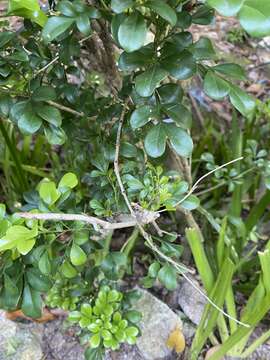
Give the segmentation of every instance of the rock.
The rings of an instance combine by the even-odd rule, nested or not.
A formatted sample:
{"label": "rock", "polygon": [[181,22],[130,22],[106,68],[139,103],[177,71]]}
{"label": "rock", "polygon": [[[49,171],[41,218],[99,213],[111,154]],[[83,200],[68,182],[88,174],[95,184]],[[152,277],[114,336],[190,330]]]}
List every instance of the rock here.
{"label": "rock", "polygon": [[46,356],[46,360],[53,360],[57,359],[62,360],[62,359],[69,360],[85,360],[84,355],[84,348],[80,344],[76,335],[76,330],[71,327],[66,328],[62,318],[54,321],[44,324],[43,335],[43,351]]}
{"label": "rock", "polygon": [[[183,279],[180,284],[178,292],[178,303],[184,313],[194,324],[198,325],[200,321],[203,311],[207,301],[190,283]],[[200,285],[194,280],[192,281],[199,287]]]}
{"label": "rock", "polygon": [[1,328],[0,337],[0,360],[39,360],[43,359],[43,355],[41,345],[41,340],[42,336],[41,327],[43,326],[36,324],[36,327],[29,327],[29,325],[20,323],[14,322],[5,318],[5,313],[2,311],[0,311],[0,330]]}
{"label": "rock", "polygon": [[125,344],[123,344],[120,349],[119,351],[109,351],[106,355],[105,360],[145,360],[141,355],[137,347],[136,346],[132,346]]}
{"label": "rock", "polygon": [[[152,295],[147,291],[141,289],[141,297],[136,304],[136,310],[140,311],[143,316],[140,325],[142,335],[137,339],[137,346],[142,357],[142,359],[149,360],[156,360],[169,359],[171,355],[171,359],[176,359],[175,355],[172,355],[172,352],[166,345],[168,339],[172,331],[178,328],[182,329],[182,323],[179,317],[164,303]],[[128,360],[141,360],[137,357],[129,357]]]}

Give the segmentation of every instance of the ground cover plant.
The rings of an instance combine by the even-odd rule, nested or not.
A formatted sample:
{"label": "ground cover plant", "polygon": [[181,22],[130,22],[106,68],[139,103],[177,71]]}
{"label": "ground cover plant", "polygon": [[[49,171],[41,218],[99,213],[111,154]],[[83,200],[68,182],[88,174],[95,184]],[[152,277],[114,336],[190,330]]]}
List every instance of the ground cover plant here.
{"label": "ground cover plant", "polygon": [[[117,350],[122,343],[135,344],[140,332],[141,314],[133,308],[139,295],[138,291],[121,285],[133,275],[136,257],[144,256],[145,275],[137,279],[138,285],[151,289],[157,281],[170,291],[176,290],[179,279],[184,278],[208,300],[189,352],[189,358],[195,360],[209,347],[216,347],[208,359],[217,360],[227,354],[245,358],[270,337],[270,330],[250,344],[249,339],[257,325],[266,320],[270,305],[270,244],[266,226],[269,220],[270,188],[270,112],[269,101],[260,101],[244,90],[249,83],[244,68],[236,63],[223,61],[211,40],[207,37],[193,38],[193,24],[203,27],[212,23],[217,15],[237,17],[245,37],[261,38],[270,34],[270,3],[266,0],[212,0],[204,1],[174,0],[50,1],[43,7],[35,0],[9,0],[7,4],[7,12],[1,20],[0,45],[0,143],[1,190],[0,221],[0,308],[10,311],[20,309],[29,318],[41,318],[44,307],[60,308],[68,312],[70,323],[79,326],[86,359],[102,359],[106,348]],[[218,113],[214,118],[201,112],[188,91],[196,81],[209,99],[230,103],[230,119],[225,125]],[[14,30],[8,22],[14,15],[21,19]],[[199,274],[203,289],[198,288],[192,277],[195,272]],[[183,254],[189,248],[193,258],[188,262],[184,260]]]}

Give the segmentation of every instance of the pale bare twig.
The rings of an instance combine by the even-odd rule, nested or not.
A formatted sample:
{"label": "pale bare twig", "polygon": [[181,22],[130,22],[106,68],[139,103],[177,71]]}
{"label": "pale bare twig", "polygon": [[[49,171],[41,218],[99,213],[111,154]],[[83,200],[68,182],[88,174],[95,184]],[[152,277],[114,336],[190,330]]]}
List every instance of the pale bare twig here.
{"label": "pale bare twig", "polygon": [[[221,169],[234,163],[243,159],[243,157],[239,157],[224,164],[214,169],[200,177],[191,188],[189,192],[179,201],[175,204],[174,203],[174,207],[176,207],[178,206],[186,200],[197,188],[199,184],[200,183],[207,177],[214,173],[215,172]],[[159,213],[167,211],[167,209],[162,209],[164,210],[160,210]]]}
{"label": "pale bare twig", "polygon": [[51,101],[46,101],[46,102],[54,107],[59,109],[60,110],[71,113],[72,114],[76,116],[83,117],[87,116],[82,112],[79,112],[75,110],[50,100]]}

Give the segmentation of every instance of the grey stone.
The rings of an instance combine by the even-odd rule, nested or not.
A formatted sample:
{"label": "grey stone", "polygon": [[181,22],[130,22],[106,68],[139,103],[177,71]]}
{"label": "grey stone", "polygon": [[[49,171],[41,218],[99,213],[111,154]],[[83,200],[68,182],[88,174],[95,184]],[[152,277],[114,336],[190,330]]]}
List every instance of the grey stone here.
{"label": "grey stone", "polygon": [[41,329],[39,325],[35,327],[31,328],[27,325],[11,321],[5,318],[5,314],[1,310],[0,315],[0,360],[41,360],[43,357],[41,346]]}
{"label": "grey stone", "polygon": [[[184,313],[194,324],[198,325],[200,321],[204,308],[206,304],[206,300],[190,283],[183,279],[180,284],[178,292],[178,303]],[[199,288],[199,284],[194,280],[193,281]]]}
{"label": "grey stone", "polygon": [[[142,320],[140,323],[140,327],[142,334],[137,341],[137,346],[143,359],[148,360],[158,360],[170,358],[172,352],[166,345],[168,339],[171,332],[177,328],[182,328],[182,323],[179,317],[165,304],[147,291],[141,289],[141,297],[136,304],[136,310],[140,311],[143,315]],[[136,359],[140,360],[140,358],[135,358],[129,357],[130,360]],[[173,358],[175,360],[175,354]]]}

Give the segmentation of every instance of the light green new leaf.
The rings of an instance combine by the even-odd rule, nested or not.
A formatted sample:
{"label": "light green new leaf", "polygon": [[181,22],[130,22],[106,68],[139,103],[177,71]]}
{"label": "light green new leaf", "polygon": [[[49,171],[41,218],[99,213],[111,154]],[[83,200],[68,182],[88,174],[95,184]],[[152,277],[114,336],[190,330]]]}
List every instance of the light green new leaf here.
{"label": "light green new leaf", "polygon": [[238,87],[231,84],[230,87],[230,95],[229,93],[231,103],[242,115],[246,116],[250,116],[252,115],[256,105],[254,99],[248,94],[242,90]]}
{"label": "light green new leaf", "polygon": [[156,88],[159,84],[168,74],[167,72],[158,65],[154,65],[141,74],[136,77],[135,82],[135,88],[138,94],[143,97],[147,97],[151,96]]}
{"label": "light green new leaf", "polygon": [[212,98],[216,100],[220,100],[222,99],[229,94],[230,90],[230,88],[228,82],[223,79],[215,74],[214,72],[210,71],[208,71],[204,79],[204,90],[207,95]]}
{"label": "light green new leaf", "polygon": [[148,133],[145,139],[144,146],[145,144],[145,149],[148,154],[149,155],[154,158],[160,157],[165,152],[166,144],[166,134],[165,125],[163,124],[159,124],[155,126],[148,132]]}
{"label": "light green new leaf", "polygon": [[75,18],[57,16],[49,18],[42,32],[42,36],[45,42],[47,42],[47,43],[52,41],[72,26],[75,21]]}
{"label": "light green new leaf", "polygon": [[31,251],[35,244],[36,240],[34,239],[29,239],[31,240],[26,240],[18,242],[17,245],[17,249],[20,254],[25,255]]}
{"label": "light green new leaf", "polygon": [[66,173],[61,179],[58,186],[58,189],[60,192],[65,191],[68,189],[72,189],[78,185],[78,181],[77,177],[74,173],[68,172],[70,173]]}
{"label": "light green new leaf", "polygon": [[167,3],[162,0],[152,0],[148,1],[143,5],[149,8],[155,12],[172,25],[170,26],[175,26],[177,21],[177,17],[176,13]]}
{"label": "light green new leaf", "polygon": [[[214,8],[221,14],[225,16],[233,16],[237,14],[241,8],[245,0],[209,0],[207,1],[210,6]],[[258,0],[254,0],[256,1]]]}
{"label": "light green new leaf", "polygon": [[130,52],[140,49],[144,44],[146,37],[147,32],[147,28],[146,23],[143,16],[139,12],[135,12],[130,15],[124,19],[119,28],[118,33],[118,40],[120,44],[125,51]]}
{"label": "light green new leaf", "polygon": [[61,194],[56,188],[56,186],[54,182],[50,181],[48,182],[42,182],[39,188],[39,194],[42,200],[48,205],[53,205],[59,198]]}
{"label": "light green new leaf", "polygon": [[246,0],[238,15],[241,24],[246,31],[251,35],[257,37],[261,37],[265,36],[270,35],[270,4],[269,0]]}
{"label": "light green new leaf", "polygon": [[85,253],[81,248],[81,247],[75,244],[73,244],[70,253],[70,258],[71,262],[74,266],[78,266],[82,265],[87,261],[87,257]]}
{"label": "light green new leaf", "polygon": [[14,15],[29,19],[35,22],[39,25],[43,27],[47,21],[47,17],[43,11],[41,11],[38,0],[9,0],[8,14]]}

